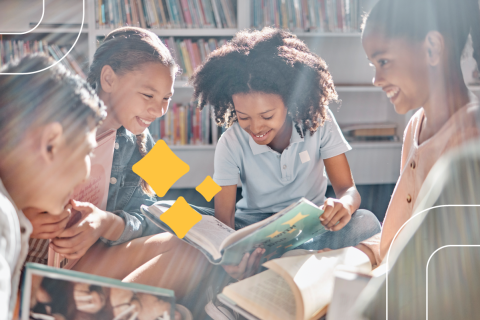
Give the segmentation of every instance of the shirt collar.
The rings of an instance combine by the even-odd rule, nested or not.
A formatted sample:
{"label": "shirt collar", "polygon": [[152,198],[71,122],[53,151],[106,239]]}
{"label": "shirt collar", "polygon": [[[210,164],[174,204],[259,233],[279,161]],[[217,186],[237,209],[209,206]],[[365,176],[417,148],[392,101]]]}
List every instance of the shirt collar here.
{"label": "shirt collar", "polygon": [[[263,153],[270,151],[273,151],[269,146],[265,145],[260,145],[255,142],[250,134],[247,133],[249,137],[249,144],[251,148],[253,154],[255,155]],[[295,127],[295,124],[292,120],[292,134],[290,140],[290,144],[292,144],[305,141],[304,140],[304,138],[300,136]]]}

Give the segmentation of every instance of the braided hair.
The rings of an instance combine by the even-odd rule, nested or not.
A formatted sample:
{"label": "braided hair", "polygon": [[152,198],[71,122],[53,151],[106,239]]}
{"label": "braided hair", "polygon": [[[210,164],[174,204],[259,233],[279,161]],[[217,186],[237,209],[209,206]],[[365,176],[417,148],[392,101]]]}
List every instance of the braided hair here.
{"label": "braided hair", "polygon": [[261,92],[279,95],[287,108],[289,115],[295,123],[296,129],[302,137],[308,129],[312,135],[327,119],[326,106],[332,101],[337,101],[337,96],[331,75],[324,60],[310,51],[306,45],[294,35],[285,31],[266,27],[260,31],[242,31],[237,33],[234,38],[225,45],[212,52],[207,59],[195,72],[190,80],[194,88],[194,98],[199,100],[198,104],[201,109],[208,104],[213,105],[216,123],[228,127],[237,121],[232,96],[239,93]]}
{"label": "braided hair", "polygon": [[[97,90],[101,90],[100,76],[102,69],[105,65],[109,65],[116,74],[124,74],[133,70],[146,63],[159,63],[172,69],[174,74],[179,73],[179,68],[167,47],[162,42],[153,32],[137,27],[121,27],[110,32],[103,41],[94,54],[94,58],[90,68],[87,80],[90,85]],[[136,136],[136,143],[143,158],[147,153],[146,145],[147,141],[147,134],[144,132]],[[141,179],[141,186],[143,191],[152,197],[155,193],[145,180]]]}

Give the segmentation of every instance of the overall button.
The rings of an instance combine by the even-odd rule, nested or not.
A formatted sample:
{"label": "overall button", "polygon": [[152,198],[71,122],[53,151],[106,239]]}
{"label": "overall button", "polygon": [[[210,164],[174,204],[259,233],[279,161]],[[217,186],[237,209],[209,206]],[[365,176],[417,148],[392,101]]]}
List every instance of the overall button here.
{"label": "overall button", "polygon": [[408,194],[406,199],[408,203],[411,203],[412,199],[411,195],[409,194]]}
{"label": "overall button", "polygon": [[413,169],[417,168],[416,167],[416,165],[415,161],[413,161],[410,163],[410,167]]}
{"label": "overall button", "polygon": [[119,148],[119,144],[120,143],[116,142],[114,147],[117,151]]}
{"label": "overall button", "polygon": [[117,179],[115,177],[111,177],[110,182],[112,184],[116,184],[117,183]]}

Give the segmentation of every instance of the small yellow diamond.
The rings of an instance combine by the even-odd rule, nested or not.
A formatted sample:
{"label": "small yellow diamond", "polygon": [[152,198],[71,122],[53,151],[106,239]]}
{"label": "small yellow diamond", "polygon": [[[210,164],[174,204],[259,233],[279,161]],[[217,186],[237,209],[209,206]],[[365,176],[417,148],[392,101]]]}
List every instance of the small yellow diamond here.
{"label": "small yellow diamond", "polygon": [[215,195],[223,189],[217,184],[216,184],[210,176],[207,176],[201,184],[196,187],[196,189],[209,203]]}
{"label": "small yellow diamond", "polygon": [[160,216],[160,220],[161,220],[165,223],[174,231],[178,238],[183,238],[192,227],[197,223],[202,220],[202,216],[189,205],[183,197],[179,197],[171,207],[164,213]]}
{"label": "small yellow diamond", "polygon": [[132,170],[150,185],[159,197],[163,197],[174,183],[189,171],[189,166],[174,154],[168,146],[163,140],[159,140],[146,156],[132,166]]}

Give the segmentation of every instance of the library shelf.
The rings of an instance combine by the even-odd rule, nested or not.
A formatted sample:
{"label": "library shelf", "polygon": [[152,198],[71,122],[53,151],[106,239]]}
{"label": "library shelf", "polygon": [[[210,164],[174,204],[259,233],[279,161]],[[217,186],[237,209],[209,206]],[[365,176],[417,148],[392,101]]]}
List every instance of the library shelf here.
{"label": "library shelf", "polygon": [[[204,28],[192,29],[194,28],[176,29],[172,28],[158,29],[152,28],[154,29],[147,29],[150,31],[161,37],[218,37],[231,37],[237,33],[239,29],[223,28]],[[104,36],[114,29],[108,29],[94,29],[93,33],[98,37]]]}

